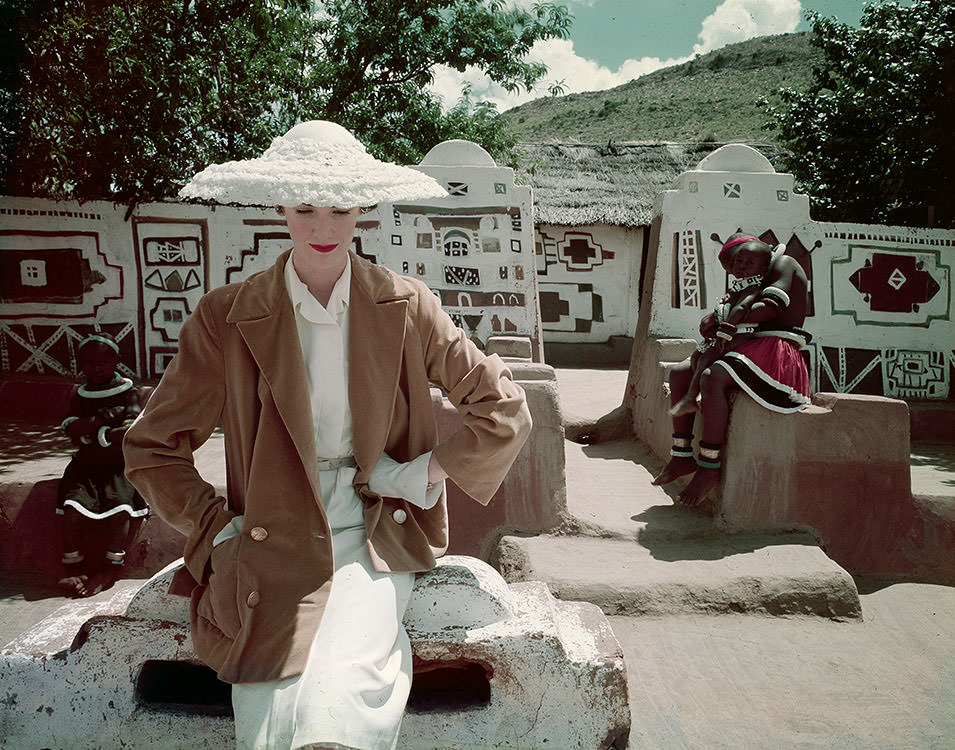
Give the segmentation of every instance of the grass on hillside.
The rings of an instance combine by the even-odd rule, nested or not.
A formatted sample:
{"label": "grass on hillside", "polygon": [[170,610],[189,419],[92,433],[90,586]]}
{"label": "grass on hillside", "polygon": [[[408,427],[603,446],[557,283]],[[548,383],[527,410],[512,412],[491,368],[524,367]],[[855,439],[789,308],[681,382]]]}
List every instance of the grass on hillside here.
{"label": "grass on hillside", "polygon": [[779,88],[803,88],[810,82],[812,65],[819,59],[819,51],[809,45],[809,35],[804,33],[760,38],[728,46],[680,65],[659,70],[613,89],[540,99],[502,113],[519,140],[532,142],[571,141],[594,143],[609,141],[776,141],[773,132],[762,128],[769,118],[767,113],[754,104],[759,97],[766,96],[772,104],[779,104]]}

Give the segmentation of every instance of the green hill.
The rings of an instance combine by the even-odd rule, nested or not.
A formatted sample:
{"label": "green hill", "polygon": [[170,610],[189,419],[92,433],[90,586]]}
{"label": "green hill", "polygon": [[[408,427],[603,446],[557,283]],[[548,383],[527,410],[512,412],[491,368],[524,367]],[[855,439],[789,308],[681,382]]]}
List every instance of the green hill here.
{"label": "green hill", "polygon": [[600,143],[610,141],[748,141],[775,142],[774,132],[762,129],[769,115],[754,105],[757,97],[766,96],[773,105],[780,103],[776,91],[781,88],[804,88],[811,80],[812,67],[821,60],[821,52],[809,44],[809,33],[799,33],[758,38],[727,46],[686,63],[659,70],[612,89],[538,99],[502,113],[519,140],[527,142],[569,141]]}

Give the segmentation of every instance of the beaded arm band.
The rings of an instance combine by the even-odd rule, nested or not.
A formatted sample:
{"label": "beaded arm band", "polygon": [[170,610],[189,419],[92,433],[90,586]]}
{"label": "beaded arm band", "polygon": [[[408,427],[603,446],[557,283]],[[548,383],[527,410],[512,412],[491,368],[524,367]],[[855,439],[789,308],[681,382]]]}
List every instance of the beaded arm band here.
{"label": "beaded arm band", "polygon": [[737,331],[737,326],[726,321],[723,321],[719,323],[716,335],[719,338],[727,341],[731,340]]}
{"label": "beaded arm band", "polygon": [[773,304],[782,309],[787,308],[790,304],[790,297],[786,292],[778,287],[768,286],[763,291],[761,296],[762,300]]}

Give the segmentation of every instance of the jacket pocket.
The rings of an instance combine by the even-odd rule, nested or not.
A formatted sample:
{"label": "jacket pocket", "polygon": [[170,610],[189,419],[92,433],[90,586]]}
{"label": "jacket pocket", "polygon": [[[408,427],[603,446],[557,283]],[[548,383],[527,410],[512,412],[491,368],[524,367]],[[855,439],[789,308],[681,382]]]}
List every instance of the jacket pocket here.
{"label": "jacket pocket", "polygon": [[213,548],[210,558],[210,574],[197,600],[196,609],[197,615],[207,620],[229,638],[235,639],[241,627],[237,598],[238,576],[238,552],[240,536],[227,539]]}

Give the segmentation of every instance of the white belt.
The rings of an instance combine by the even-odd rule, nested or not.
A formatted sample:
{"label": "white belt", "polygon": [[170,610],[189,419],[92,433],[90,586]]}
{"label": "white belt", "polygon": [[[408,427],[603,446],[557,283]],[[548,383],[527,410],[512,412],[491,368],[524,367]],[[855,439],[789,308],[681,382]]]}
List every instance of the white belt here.
{"label": "white belt", "polygon": [[319,459],[317,463],[319,471],[323,471],[342,468],[345,467],[356,467],[357,465],[354,456],[347,456],[343,457],[328,459]]}

